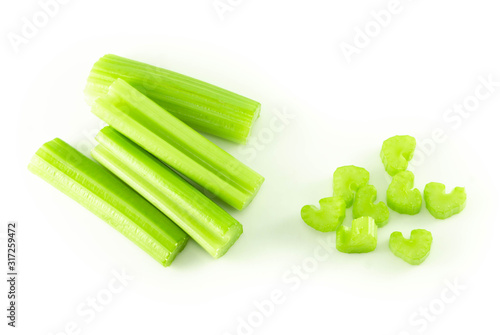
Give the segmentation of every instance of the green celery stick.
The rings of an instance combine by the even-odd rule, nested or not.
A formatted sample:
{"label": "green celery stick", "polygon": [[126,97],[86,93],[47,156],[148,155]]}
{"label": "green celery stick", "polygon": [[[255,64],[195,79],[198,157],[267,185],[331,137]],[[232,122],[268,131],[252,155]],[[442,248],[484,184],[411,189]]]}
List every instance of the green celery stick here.
{"label": "green celery stick", "polygon": [[108,94],[95,100],[91,111],[121,133],[164,162],[214,194],[233,207],[240,210],[246,207],[255,196],[264,180],[263,177],[242,163],[165,110],[121,79],[117,79],[109,88]]}
{"label": "green celery stick", "polygon": [[239,143],[246,143],[254,123],[259,116],[261,107],[260,103],[229,91],[193,78],[164,69],[136,61],[114,55],[109,54],[104,56],[95,63],[90,73],[85,91],[88,100],[92,101],[96,98],[107,94],[109,88],[116,79],[121,78],[187,124],[200,131],[208,133]]}
{"label": "green celery stick", "polygon": [[409,239],[404,238],[401,232],[395,231],[390,235],[389,246],[393,254],[412,265],[419,265],[427,258],[430,252],[432,241],[432,234],[428,231],[424,229],[416,229],[412,231]]}
{"label": "green celery stick", "polygon": [[461,212],[466,207],[466,195],[465,188],[461,187],[455,187],[448,195],[445,191],[445,185],[441,183],[431,182],[426,185],[424,191],[424,198],[428,211],[436,218],[441,219],[445,219]]}
{"label": "green celery stick", "polygon": [[304,222],[318,231],[325,232],[335,231],[337,228],[343,221],[345,217],[346,207],[345,202],[342,197],[338,196],[324,198],[319,201],[320,209],[312,205],[306,205],[301,210],[301,216]]}
{"label": "green celery stick", "polygon": [[29,164],[28,169],[76,201],[106,222],[145,251],[164,266],[169,266],[176,256],[184,247],[189,237],[168,218],[133,190],[104,168],[91,160],[60,139],[57,138],[44,144],[36,153]]}
{"label": "green celery stick", "polygon": [[92,151],[92,156],[170,218],[206,250],[213,258],[218,258],[225,254],[230,247],[238,239],[242,232],[242,227],[240,223],[189,183],[150,154],[112,128],[107,126],[98,133],[96,138],[99,143]]}
{"label": "green celery stick", "polygon": [[366,253],[375,250],[377,245],[377,226],[373,218],[369,217],[360,217],[352,221],[352,227],[347,227],[344,225],[339,226],[336,233],[336,247],[338,251],[345,253]]}

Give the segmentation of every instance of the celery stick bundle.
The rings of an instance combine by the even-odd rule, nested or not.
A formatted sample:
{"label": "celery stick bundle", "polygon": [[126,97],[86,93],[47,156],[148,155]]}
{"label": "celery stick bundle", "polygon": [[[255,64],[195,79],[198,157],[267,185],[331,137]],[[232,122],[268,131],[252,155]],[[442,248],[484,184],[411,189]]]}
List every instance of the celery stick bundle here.
{"label": "celery stick bundle", "polygon": [[97,136],[98,145],[92,150],[92,155],[103,167],[80,153],[62,140],[56,139],[43,145],[32,158],[28,169],[71,197],[112,226],[148,253],[164,266],[168,266],[184,247],[189,235],[215,259],[223,256],[244,231],[240,223],[178,174],[183,174],[233,207],[240,210],[248,206],[262,185],[264,178],[195,131],[189,126],[238,142],[245,142],[252,126],[260,111],[260,103],[177,73],[107,54],[96,63],[88,79],[86,94],[90,97],[92,112],[109,124]]}

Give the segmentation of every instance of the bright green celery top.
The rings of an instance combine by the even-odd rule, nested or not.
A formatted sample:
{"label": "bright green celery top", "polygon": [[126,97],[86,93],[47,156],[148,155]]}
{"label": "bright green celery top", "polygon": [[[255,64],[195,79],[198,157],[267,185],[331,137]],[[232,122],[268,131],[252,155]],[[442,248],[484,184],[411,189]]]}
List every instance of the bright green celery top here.
{"label": "bright green celery top", "polygon": [[107,126],[95,137],[99,143],[92,151],[92,156],[98,161],[129,185],[171,219],[215,258],[222,257],[242,233],[242,225],[225,211],[177,174],[144,150],[112,128]]}
{"label": "bright green celery top", "polygon": [[169,266],[176,256],[184,247],[188,239],[187,235],[168,218],[133,190],[104,168],[91,160],[60,139],[56,138],[42,146],[33,157],[28,167],[30,171],[37,175],[76,201],[109,224],[145,251],[164,266]]}
{"label": "bright green celery top", "polygon": [[89,76],[85,92],[90,101],[107,93],[109,87],[116,79],[121,78],[154,101],[159,105],[195,129],[208,133],[239,143],[245,143],[251,131],[252,126],[259,115],[261,107],[260,103],[237,94],[193,78],[164,69],[118,56],[109,54],[104,56],[95,63]]}
{"label": "bright green celery top", "polygon": [[264,178],[162,108],[121,79],[117,79],[109,88],[108,94],[95,100],[91,111],[111,126],[161,160],[217,196],[224,201],[235,208],[240,210],[246,207],[255,196],[264,180]]}

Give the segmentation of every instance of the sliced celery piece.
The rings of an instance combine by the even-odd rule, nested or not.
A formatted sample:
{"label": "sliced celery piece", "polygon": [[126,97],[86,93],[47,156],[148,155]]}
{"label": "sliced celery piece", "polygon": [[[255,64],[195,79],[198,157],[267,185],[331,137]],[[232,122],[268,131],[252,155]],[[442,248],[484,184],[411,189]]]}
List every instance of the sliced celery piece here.
{"label": "sliced celery piece", "polygon": [[95,63],[90,73],[85,91],[87,97],[91,101],[100,96],[107,94],[108,88],[116,79],[120,78],[126,81],[172,114],[197,130],[205,132],[239,143],[245,143],[255,121],[259,116],[261,107],[260,103],[237,94],[193,78],[164,69],[136,61],[114,55],[109,54],[104,56]]}
{"label": "sliced celery piece", "polygon": [[366,253],[375,250],[377,245],[377,226],[373,218],[369,217],[360,217],[352,221],[352,227],[347,227],[344,225],[339,226],[336,233],[336,247],[338,251],[345,253]]}
{"label": "sliced celery piece", "polygon": [[456,187],[449,193],[445,193],[445,185],[441,183],[431,182],[426,185],[424,191],[424,198],[426,205],[426,207],[435,218],[443,220],[461,212],[466,207],[466,195],[465,188],[461,187]]}
{"label": "sliced celery piece", "polygon": [[367,185],[358,189],[355,195],[353,206],[353,217],[354,219],[366,216],[372,217],[379,228],[383,227],[388,223],[390,214],[388,207],[384,202],[380,201],[376,204],[374,203],[377,198],[377,192],[376,188],[372,185]]}
{"label": "sliced celery piece", "polygon": [[169,266],[176,256],[184,247],[188,239],[187,235],[168,218],[133,190],[104,168],[91,160],[60,139],[57,138],[44,144],[36,153],[29,164],[28,169],[76,201],[106,222],[145,251],[164,266]]}
{"label": "sliced celery piece", "polygon": [[218,258],[225,254],[242,233],[242,227],[239,222],[177,174],[137,145],[110,127],[105,127],[98,134],[96,138],[99,143],[92,151],[92,156],[98,161],[129,185],[171,219],[205,249],[213,258]]}
{"label": "sliced celery piece", "polygon": [[342,197],[338,196],[330,197],[319,200],[320,209],[313,205],[306,205],[301,210],[301,217],[306,224],[315,229],[322,232],[326,232],[335,231],[339,225],[341,225],[345,217],[346,207],[345,202]]}
{"label": "sliced celery piece", "polygon": [[396,135],[384,141],[382,147],[380,155],[385,168],[389,175],[393,176],[400,172],[404,171],[408,168],[408,163],[413,157],[416,146],[416,141],[414,137],[407,135]]}
{"label": "sliced celery piece", "polygon": [[264,180],[264,178],[175,117],[121,79],[117,79],[109,88],[108,94],[96,99],[92,107],[92,112],[124,135],[167,164],[211,192],[230,205],[240,210],[246,207],[255,196]]}
{"label": "sliced celery piece", "polygon": [[416,229],[411,231],[410,239],[405,239],[401,232],[395,231],[390,235],[389,246],[391,251],[398,257],[412,265],[419,265],[427,258],[430,252],[432,241],[432,234],[428,231],[424,229]]}
{"label": "sliced celery piece", "polygon": [[422,202],[422,197],[421,193],[417,188],[413,188],[414,184],[414,174],[410,171],[402,171],[395,175],[392,180],[387,189],[387,204],[389,208],[401,214],[405,214],[414,215],[420,213]]}
{"label": "sliced celery piece", "polygon": [[369,173],[366,169],[352,165],[348,166],[343,166],[336,169],[333,175],[333,185],[334,195],[342,197],[346,203],[346,209],[352,206],[355,194],[358,190],[361,187],[368,184],[369,180]]}

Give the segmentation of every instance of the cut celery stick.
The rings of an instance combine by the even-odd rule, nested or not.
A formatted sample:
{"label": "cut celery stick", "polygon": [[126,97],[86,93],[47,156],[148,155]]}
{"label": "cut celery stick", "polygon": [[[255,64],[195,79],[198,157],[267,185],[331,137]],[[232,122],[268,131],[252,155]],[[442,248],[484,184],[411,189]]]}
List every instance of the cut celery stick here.
{"label": "cut celery stick", "polygon": [[106,127],[98,133],[96,138],[99,143],[92,151],[92,156],[103,165],[129,185],[171,219],[206,250],[213,258],[218,258],[225,254],[242,233],[242,227],[239,222],[181,177],[143,149],[110,127]]}
{"label": "cut celery stick", "polygon": [[212,134],[239,143],[245,143],[255,121],[259,116],[261,105],[255,101],[218,87],[190,77],[161,68],[114,55],[109,54],[104,56],[95,63],[90,73],[85,91],[87,97],[91,101],[98,97],[106,94],[110,85],[118,78],[123,79],[169,112],[197,130]]}
{"label": "cut celery stick", "polygon": [[206,189],[233,207],[240,210],[246,207],[255,196],[264,180],[262,176],[257,173],[211,142],[187,125],[163,109],[123,80],[117,79],[109,88],[108,94],[96,99],[92,107],[92,112],[121,133],[170,166]]}
{"label": "cut celery stick", "polygon": [[184,247],[188,239],[187,235],[168,218],[133,190],[104,168],[91,160],[60,139],[57,138],[44,144],[36,153],[29,164],[28,169],[76,201],[110,225],[145,251],[164,266],[170,265],[176,256]]}

